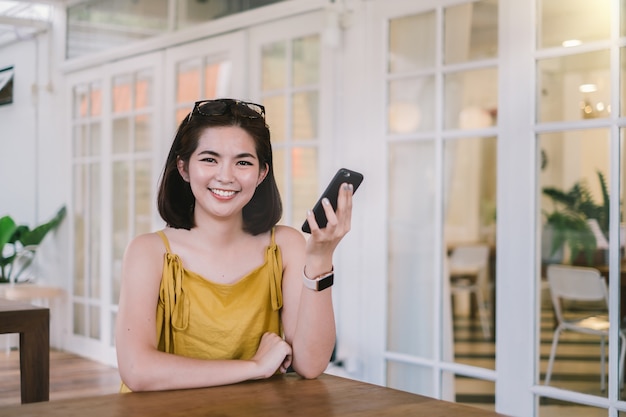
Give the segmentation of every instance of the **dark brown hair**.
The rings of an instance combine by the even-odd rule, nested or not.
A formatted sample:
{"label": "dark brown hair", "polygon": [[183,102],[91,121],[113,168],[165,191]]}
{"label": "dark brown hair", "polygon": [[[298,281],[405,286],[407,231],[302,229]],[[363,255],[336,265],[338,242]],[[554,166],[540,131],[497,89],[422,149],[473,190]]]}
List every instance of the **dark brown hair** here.
{"label": "dark brown hair", "polygon": [[245,114],[248,110],[238,111],[238,101],[234,100],[226,108],[224,114],[214,115],[201,114],[194,110],[180,123],[165,164],[158,191],[158,211],[169,227],[189,229],[195,226],[194,215],[195,199],[189,183],[182,178],[177,167],[179,157],[186,165],[198,145],[200,136],[207,128],[225,126],[236,126],[242,128],[253,138],[258,159],[261,167],[267,166],[268,171],[265,178],[258,186],[252,198],[243,209],[243,227],[246,232],[255,235],[268,231],[277,224],[282,215],[282,205],[273,170],[273,161],[269,127],[267,126],[263,117],[251,118]]}

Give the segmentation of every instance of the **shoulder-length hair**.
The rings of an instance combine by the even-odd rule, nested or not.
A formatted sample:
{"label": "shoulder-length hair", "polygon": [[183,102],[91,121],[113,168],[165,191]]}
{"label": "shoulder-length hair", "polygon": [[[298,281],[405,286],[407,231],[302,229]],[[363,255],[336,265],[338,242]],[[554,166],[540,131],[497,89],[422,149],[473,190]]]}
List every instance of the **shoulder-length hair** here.
{"label": "shoulder-length hair", "polygon": [[257,235],[268,231],[277,224],[282,216],[282,205],[273,170],[273,160],[269,129],[263,117],[255,118],[250,118],[231,110],[221,115],[211,115],[197,114],[192,110],[191,114],[180,123],[165,164],[158,191],[158,211],[168,226],[175,228],[191,229],[195,226],[194,213],[195,199],[189,183],[182,178],[177,167],[178,158],[187,164],[191,156],[198,146],[200,136],[207,128],[225,126],[236,126],[245,130],[254,140],[258,159],[261,167],[267,166],[267,174],[263,181],[259,184],[252,198],[243,209],[243,230],[253,235]]}

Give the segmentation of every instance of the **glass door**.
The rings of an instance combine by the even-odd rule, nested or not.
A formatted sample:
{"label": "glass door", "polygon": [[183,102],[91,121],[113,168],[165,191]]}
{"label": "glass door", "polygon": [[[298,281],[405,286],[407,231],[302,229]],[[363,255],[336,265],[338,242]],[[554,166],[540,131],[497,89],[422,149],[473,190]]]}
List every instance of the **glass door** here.
{"label": "glass door", "polygon": [[152,54],[68,76],[72,109],[72,186],[73,250],[74,256],[71,312],[72,322],[69,345],[80,354],[112,364],[116,363],[113,337],[120,283],[123,252],[130,239],[136,235],[150,231],[154,224],[154,191],[156,187],[154,160],[156,133],[161,131],[157,115],[160,109],[162,93],[160,88],[162,77],[159,64],[159,54]]}
{"label": "glass door", "polygon": [[385,41],[382,46],[385,56],[384,91],[385,139],[387,146],[387,222],[387,309],[386,384],[395,388],[489,408],[495,405],[495,261],[498,77],[498,2],[489,0],[447,4],[423,2],[419,7],[402,2],[382,3],[373,14],[384,17]]}

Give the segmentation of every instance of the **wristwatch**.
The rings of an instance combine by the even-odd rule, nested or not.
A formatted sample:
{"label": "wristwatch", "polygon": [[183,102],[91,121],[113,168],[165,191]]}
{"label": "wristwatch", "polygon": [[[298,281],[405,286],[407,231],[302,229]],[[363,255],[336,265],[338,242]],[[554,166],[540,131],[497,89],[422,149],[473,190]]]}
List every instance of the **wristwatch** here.
{"label": "wristwatch", "polygon": [[303,282],[306,287],[312,290],[317,291],[321,291],[332,286],[334,282],[334,267],[330,272],[320,275],[310,280],[303,271]]}

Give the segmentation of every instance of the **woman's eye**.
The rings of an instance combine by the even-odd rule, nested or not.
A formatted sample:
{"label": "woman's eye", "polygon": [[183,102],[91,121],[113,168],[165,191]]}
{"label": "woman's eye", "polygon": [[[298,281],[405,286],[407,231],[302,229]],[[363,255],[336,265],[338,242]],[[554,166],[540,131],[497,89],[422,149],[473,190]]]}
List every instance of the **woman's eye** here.
{"label": "woman's eye", "polygon": [[250,162],[248,161],[238,161],[238,165],[250,166],[254,165]]}
{"label": "woman's eye", "polygon": [[216,162],[215,161],[215,159],[211,157],[207,157],[200,160],[203,162],[212,163]]}

